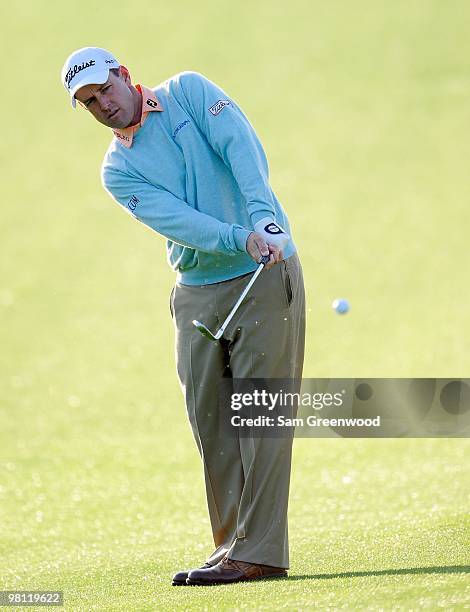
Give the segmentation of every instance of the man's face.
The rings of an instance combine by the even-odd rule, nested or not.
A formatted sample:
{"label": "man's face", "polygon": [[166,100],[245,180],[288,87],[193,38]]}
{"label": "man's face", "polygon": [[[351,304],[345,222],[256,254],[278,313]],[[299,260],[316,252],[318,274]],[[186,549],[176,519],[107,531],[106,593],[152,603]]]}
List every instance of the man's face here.
{"label": "man's face", "polygon": [[76,99],[86,107],[92,114],[96,120],[108,127],[116,129],[126,127],[130,125],[135,114],[135,98],[132,93],[130,76],[126,69],[121,67],[119,77],[110,71],[108,81],[103,84],[93,84],[84,86],[77,91],[75,95]]}

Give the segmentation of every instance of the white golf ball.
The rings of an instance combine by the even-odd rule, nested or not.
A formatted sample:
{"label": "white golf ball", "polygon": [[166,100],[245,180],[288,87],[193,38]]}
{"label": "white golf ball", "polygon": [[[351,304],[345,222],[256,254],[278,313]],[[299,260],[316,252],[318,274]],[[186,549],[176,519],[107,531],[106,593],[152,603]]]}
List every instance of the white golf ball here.
{"label": "white golf ball", "polygon": [[350,307],[349,303],[346,299],[342,298],[337,298],[339,299],[335,299],[332,303],[332,307],[335,311],[336,313],[341,314],[345,314],[349,311]]}

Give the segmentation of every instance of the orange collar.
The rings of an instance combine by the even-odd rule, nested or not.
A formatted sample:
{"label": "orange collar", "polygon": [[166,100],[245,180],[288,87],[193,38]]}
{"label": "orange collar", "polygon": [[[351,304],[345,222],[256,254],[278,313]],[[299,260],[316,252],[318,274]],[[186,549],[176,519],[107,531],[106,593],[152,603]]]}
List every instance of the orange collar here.
{"label": "orange collar", "polygon": [[137,84],[136,88],[142,95],[142,109],[140,123],[125,128],[112,130],[114,134],[125,148],[130,148],[132,145],[134,135],[144,123],[147,117],[149,112],[158,111],[163,111],[163,108],[160,102],[152,90],[144,86]]}

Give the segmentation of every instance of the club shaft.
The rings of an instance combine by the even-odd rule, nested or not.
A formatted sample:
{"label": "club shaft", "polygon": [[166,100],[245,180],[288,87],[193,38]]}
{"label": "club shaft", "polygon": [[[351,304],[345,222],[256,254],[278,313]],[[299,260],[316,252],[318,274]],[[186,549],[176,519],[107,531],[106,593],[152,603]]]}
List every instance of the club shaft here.
{"label": "club shaft", "polygon": [[217,338],[220,338],[236,312],[240,305],[264,267],[264,263],[260,263],[257,269],[237,301],[234,306],[216,335]]}

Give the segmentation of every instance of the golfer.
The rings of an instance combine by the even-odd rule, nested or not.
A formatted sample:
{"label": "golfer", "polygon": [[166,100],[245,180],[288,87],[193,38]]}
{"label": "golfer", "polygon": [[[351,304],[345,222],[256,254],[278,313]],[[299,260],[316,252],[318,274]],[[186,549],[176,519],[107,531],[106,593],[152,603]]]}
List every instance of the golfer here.
{"label": "golfer", "polygon": [[[77,102],[98,121],[112,130],[113,138],[102,164],[102,185],[126,212],[167,239],[167,258],[177,277],[170,298],[170,311],[175,325],[177,370],[185,399],[188,416],[203,465],[207,501],[215,547],[200,568],[178,572],[173,578],[173,585],[207,585],[286,576],[289,565],[287,515],[293,435],[273,438],[264,437],[220,436],[217,428],[218,384],[224,378],[301,379],[303,362],[305,326],[304,288],[301,268],[285,211],[270,187],[266,155],[254,129],[234,99],[199,72],[181,72],[154,88],[133,84],[128,70],[107,50],[89,46],[70,54],[62,69],[62,81],[75,108]],[[270,259],[218,342],[211,342],[192,326],[193,318],[202,321],[211,330],[219,329],[265,254]],[[282,115],[282,100],[273,100]]]}

